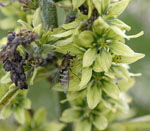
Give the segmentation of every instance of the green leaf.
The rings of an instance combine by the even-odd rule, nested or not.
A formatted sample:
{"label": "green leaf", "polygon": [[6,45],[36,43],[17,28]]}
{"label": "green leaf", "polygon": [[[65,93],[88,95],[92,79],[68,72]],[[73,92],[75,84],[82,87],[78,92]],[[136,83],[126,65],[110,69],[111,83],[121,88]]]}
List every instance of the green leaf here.
{"label": "green leaf", "polygon": [[107,72],[111,66],[112,62],[112,57],[110,53],[104,50],[101,50],[100,53],[100,57],[97,58],[99,58],[98,61],[100,63],[100,67],[102,67],[105,72]]}
{"label": "green leaf", "polygon": [[40,36],[41,36],[42,32],[42,24],[39,24],[39,25],[35,27],[32,31],[36,33]]}
{"label": "green leaf", "polygon": [[92,76],[92,68],[88,67],[89,68],[83,68],[82,73],[81,81],[80,84],[80,88],[81,88],[87,84],[90,80]]}
{"label": "green leaf", "polygon": [[108,127],[108,122],[106,118],[104,116],[100,115],[101,116],[96,116],[96,117],[93,123],[95,127],[99,129],[99,130],[103,130],[106,129],[107,125]]}
{"label": "green leaf", "polygon": [[91,131],[92,127],[92,124],[87,120],[81,120],[83,121],[79,121],[76,123],[75,130],[76,131]]}
{"label": "green leaf", "polygon": [[128,56],[130,56],[134,54],[134,51],[126,45],[120,42],[116,42],[108,44],[110,45],[110,48],[113,53],[117,55]]}
{"label": "green leaf", "polygon": [[92,65],[96,58],[97,53],[97,49],[95,48],[91,48],[89,49],[85,52],[85,53],[83,57],[83,67],[88,67]]}
{"label": "green leaf", "polygon": [[94,42],[94,36],[93,32],[89,31],[84,31],[80,33],[78,37],[79,41],[81,46],[86,47],[91,47],[92,45],[93,40]]}
{"label": "green leaf", "polygon": [[120,91],[116,84],[114,84],[114,83],[109,81],[105,81],[103,84],[103,89],[106,94],[111,97],[115,99],[119,99]]}
{"label": "green leaf", "polygon": [[31,117],[31,115],[29,111],[25,111],[25,120],[24,125],[29,126],[33,125],[32,124],[32,120],[33,121]]}
{"label": "green leaf", "polygon": [[17,131],[26,131],[25,127],[22,127],[22,126],[18,128]]}
{"label": "green leaf", "polygon": [[31,107],[31,103],[30,99],[26,98],[24,100],[23,98],[22,104],[25,109],[30,109]]}
{"label": "green leaf", "polygon": [[69,30],[64,32],[63,32],[59,34],[58,34],[51,35],[58,38],[62,38],[67,37],[73,34],[74,30]]}
{"label": "green leaf", "polygon": [[65,126],[65,124],[57,122],[58,121],[53,121],[49,123],[45,126],[43,131],[62,131]]}
{"label": "green leaf", "polygon": [[46,110],[43,108],[40,109],[35,113],[34,118],[35,124],[38,126],[40,126],[45,123],[46,119]]}
{"label": "green leaf", "polygon": [[66,109],[63,113],[60,119],[61,121],[68,122],[73,122],[79,120],[80,116],[81,118],[80,114],[81,116],[80,110],[75,108],[70,108],[72,109]]}
{"label": "green leaf", "polygon": [[16,21],[22,25],[24,29],[32,30],[32,27],[27,23],[20,19],[18,21]]}
{"label": "green leaf", "polygon": [[102,59],[100,55],[98,53],[96,59],[94,63],[93,70],[96,72],[103,72],[104,70],[101,66],[101,59]]}
{"label": "green leaf", "polygon": [[37,25],[41,24],[41,18],[40,13],[41,15],[41,9],[39,8],[37,9],[36,10],[33,16],[33,20],[32,23],[34,27],[39,26]]}
{"label": "green leaf", "polygon": [[25,110],[23,108],[19,107],[17,107],[14,113],[15,119],[16,119],[18,123],[23,124],[24,124],[25,120]]}
{"label": "green leaf", "polygon": [[86,0],[72,0],[72,2],[74,9],[76,9],[82,5]]}
{"label": "green leaf", "polygon": [[1,111],[0,119],[5,119],[9,117],[13,111],[11,107],[12,106],[6,106],[8,107],[4,108],[2,112]]}
{"label": "green leaf", "polygon": [[18,88],[14,87],[16,88],[14,88],[10,90],[1,98],[0,103],[0,113],[11,101],[18,93]]}
{"label": "green leaf", "polygon": [[131,0],[124,0],[117,2],[113,4],[112,5],[109,11],[109,14],[105,17],[109,18],[114,17],[115,18],[119,16],[126,8],[130,1]]}
{"label": "green leaf", "polygon": [[124,131],[127,129],[133,131],[141,130],[142,131],[149,131],[150,129],[150,123],[149,125],[150,120],[150,116],[148,114],[147,116],[143,116],[138,118],[134,118],[134,119],[123,122],[121,122],[115,123],[109,126],[108,130],[115,131],[119,129],[119,130]]}
{"label": "green leaf", "polygon": [[89,86],[87,90],[87,102],[90,109],[94,109],[100,101],[101,100],[101,96],[102,92],[101,93],[101,88],[96,86]]}

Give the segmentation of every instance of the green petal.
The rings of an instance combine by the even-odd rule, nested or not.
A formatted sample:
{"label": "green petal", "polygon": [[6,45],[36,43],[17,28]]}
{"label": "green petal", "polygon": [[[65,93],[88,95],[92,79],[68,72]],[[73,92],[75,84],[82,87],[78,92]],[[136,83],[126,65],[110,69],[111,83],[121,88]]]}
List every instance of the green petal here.
{"label": "green petal", "polygon": [[109,11],[109,14],[105,17],[109,18],[114,17],[115,18],[119,16],[126,8],[130,1],[131,0],[124,0],[117,2],[113,4],[112,5]]}
{"label": "green petal", "polygon": [[87,84],[90,80],[92,76],[92,68],[88,67],[89,68],[84,68],[82,71],[82,75],[80,84],[80,88],[81,88]]}
{"label": "green petal", "polygon": [[96,86],[91,87],[93,86],[89,86],[87,90],[87,102],[90,109],[94,109],[100,101],[101,99],[101,88]]}
{"label": "green petal", "polygon": [[101,66],[101,56],[98,54],[95,61],[93,66],[93,70],[96,72],[103,72],[104,70]]}
{"label": "green petal", "polygon": [[[103,70],[107,72],[108,71],[112,63],[112,57],[110,53],[104,50],[102,50],[100,51],[100,58],[99,58],[100,66],[103,68]],[[101,59],[100,59],[101,58]]]}
{"label": "green petal", "polygon": [[94,32],[96,32],[98,34],[102,35],[109,27],[109,25],[104,21],[102,17],[98,17],[98,19],[94,21],[92,28]]}
{"label": "green petal", "polygon": [[83,57],[83,67],[88,67],[92,65],[96,58],[97,52],[96,48],[92,48],[88,49],[85,53]]}
{"label": "green petal", "polygon": [[119,63],[130,64],[135,62],[140,59],[144,57],[145,55],[141,53],[135,53],[131,56],[115,56],[113,60],[114,62]]}
{"label": "green petal", "polygon": [[91,47],[92,45],[93,40],[94,42],[94,37],[93,32],[89,31],[84,31],[80,33],[78,37],[79,41],[80,41],[80,45],[84,47]]}
{"label": "green petal", "polygon": [[107,125],[108,127],[108,122],[106,118],[104,116],[100,115],[101,116],[96,116],[96,117],[93,123],[95,127],[99,129],[99,130],[103,130],[106,129]]}
{"label": "green petal", "polygon": [[39,126],[43,124],[46,120],[46,110],[43,108],[39,109],[36,113],[35,112],[34,119],[36,126]]}
{"label": "green petal", "polygon": [[63,113],[60,119],[61,120],[65,122],[73,122],[79,120],[81,114],[79,109],[72,108],[74,109],[66,109]]}
{"label": "green petal", "polygon": [[126,45],[120,42],[115,42],[110,44],[110,48],[113,53],[117,55],[128,56],[130,56],[134,54],[134,51]]}
{"label": "green petal", "polygon": [[18,123],[23,124],[25,121],[25,110],[20,107],[17,107],[14,113],[15,119],[16,119]]}
{"label": "green petal", "polygon": [[103,85],[103,89],[106,94],[111,97],[115,99],[119,99],[120,91],[116,84],[115,84],[111,82],[105,81]]}
{"label": "green petal", "polygon": [[92,126],[90,122],[87,120],[81,120],[83,121],[79,121],[77,122],[75,128],[76,126],[75,131],[91,131]]}

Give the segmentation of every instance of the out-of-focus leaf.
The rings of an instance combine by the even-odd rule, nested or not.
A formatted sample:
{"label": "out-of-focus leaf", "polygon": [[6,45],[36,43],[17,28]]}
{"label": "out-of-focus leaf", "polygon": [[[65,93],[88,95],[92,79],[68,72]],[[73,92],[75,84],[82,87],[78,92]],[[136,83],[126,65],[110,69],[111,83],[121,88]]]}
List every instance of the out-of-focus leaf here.
{"label": "out-of-focus leaf", "polygon": [[79,120],[81,113],[80,115],[80,110],[78,109],[73,108],[75,109],[68,109],[64,111],[60,119],[61,120],[67,122],[73,122]]}

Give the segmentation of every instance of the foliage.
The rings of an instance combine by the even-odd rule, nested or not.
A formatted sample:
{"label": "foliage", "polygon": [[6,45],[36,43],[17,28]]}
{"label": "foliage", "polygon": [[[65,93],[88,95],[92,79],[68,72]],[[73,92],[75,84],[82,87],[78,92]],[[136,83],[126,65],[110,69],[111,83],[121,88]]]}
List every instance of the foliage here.
{"label": "foliage", "polygon": [[[63,91],[62,85],[67,89],[66,99],[60,101],[62,103],[69,102],[71,106],[62,113],[60,120],[66,123],[73,122],[74,124],[73,128],[78,131],[114,130],[119,128],[120,130],[124,131],[126,125],[130,131],[130,129],[136,130],[137,129],[136,125],[121,116],[126,115],[129,111],[129,103],[131,102],[131,98],[125,93],[134,85],[136,74],[130,73],[128,64],[131,64],[144,57],[144,54],[134,52],[126,43],[126,41],[143,35],[143,31],[135,35],[126,36],[126,31],[128,31],[132,28],[118,18],[126,8],[130,1],[131,0],[123,0],[119,1],[113,0],[71,0],[55,1],[55,4],[49,0],[38,1],[34,0],[19,0],[23,5],[17,2],[11,3],[15,6],[9,5],[5,7],[0,7],[0,9],[7,17],[9,14],[10,8],[15,8],[19,15],[17,19],[9,21],[15,22],[14,26],[10,27],[6,23],[5,27],[10,28],[15,28],[16,30],[23,29],[30,31],[38,35],[38,40],[29,42],[25,45],[21,43],[17,49],[24,58],[27,52],[28,56],[23,67],[26,73],[28,85],[32,85],[38,81],[49,78],[50,82],[54,84],[53,89],[57,91]],[[0,114],[3,119],[8,117],[13,112],[16,119],[21,126],[17,131],[36,130],[49,131],[54,129],[60,131],[65,125],[57,122],[52,122],[45,124],[46,114],[44,109],[37,111],[34,116],[27,111],[26,110],[31,108],[31,102],[26,96],[29,89],[24,91],[19,89],[11,82],[9,73],[5,73],[2,69],[3,66],[1,64],[0,81]],[[66,9],[66,23],[57,27],[56,8],[54,7]],[[63,79],[68,78],[70,82],[63,85],[59,82],[54,83],[53,79],[59,68],[59,67],[65,70],[62,70]],[[66,64],[62,64],[64,60],[63,55],[64,57],[67,53],[74,58],[72,59],[68,59]],[[1,40],[0,45],[9,44],[9,39],[4,39]],[[30,36],[24,35],[20,38],[23,39]],[[21,7],[27,11],[27,12],[22,11]],[[143,129],[139,122],[139,128]],[[149,120],[144,119],[145,123]],[[20,27],[16,22],[20,23]],[[10,12],[14,15],[16,13]],[[8,16],[7,18],[4,19],[10,19]]]}

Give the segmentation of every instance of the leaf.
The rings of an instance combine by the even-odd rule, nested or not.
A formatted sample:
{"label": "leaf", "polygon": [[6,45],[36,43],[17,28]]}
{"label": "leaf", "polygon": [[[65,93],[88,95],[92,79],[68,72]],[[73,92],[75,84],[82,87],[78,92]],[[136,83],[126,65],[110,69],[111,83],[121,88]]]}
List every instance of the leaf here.
{"label": "leaf", "polygon": [[18,123],[23,124],[24,124],[25,120],[25,110],[23,108],[19,107],[17,107],[14,113],[15,119],[16,119]]}
{"label": "leaf", "polygon": [[18,91],[19,89],[15,87],[16,88],[14,88],[10,90],[1,98],[0,103],[0,113],[11,101],[18,93]]}
{"label": "leaf", "polygon": [[6,106],[8,107],[4,108],[5,109],[1,112],[0,119],[5,119],[9,117],[13,111],[11,107],[12,106]]}
{"label": "leaf", "polygon": [[25,109],[30,109],[31,107],[31,103],[30,99],[26,98],[24,100],[23,98],[22,104]]}
{"label": "leaf", "polygon": [[102,92],[101,93],[101,88],[96,86],[89,86],[87,90],[87,102],[90,109],[94,109],[100,101],[101,100],[101,96]]}
{"label": "leaf", "polygon": [[18,21],[16,21],[22,25],[24,29],[32,30],[32,27],[27,23],[20,19]]}
{"label": "leaf", "polygon": [[122,129],[120,130],[126,130],[126,129],[134,131],[140,130],[143,131],[149,131],[150,129],[150,123],[149,125],[150,120],[150,116],[148,114],[147,116],[143,116],[138,118],[134,118],[134,119],[123,122],[118,122],[113,124],[109,126],[108,131],[109,129],[114,131],[120,129],[118,130]]}
{"label": "leaf", "polygon": [[65,124],[57,122],[58,121],[53,121],[49,123],[45,126],[43,131],[62,131],[62,130],[65,126]]}
{"label": "leaf", "polygon": [[31,114],[29,113],[30,112],[26,110],[25,113],[25,120],[24,125],[29,126],[31,125],[33,120],[32,121]]}
{"label": "leaf", "polygon": [[39,8],[37,8],[33,16],[33,20],[32,23],[34,27],[39,26],[37,25],[41,24],[41,18],[40,13],[41,15],[41,9]]}
{"label": "leaf", "polygon": [[108,44],[110,45],[110,48],[113,53],[117,55],[128,56],[130,56],[134,54],[134,51],[126,45],[120,42],[116,42]]}
{"label": "leaf", "polygon": [[45,123],[46,119],[46,110],[43,108],[39,109],[36,113],[35,112],[34,119],[36,126],[39,126]]}
{"label": "leaf", "polygon": [[119,99],[120,91],[116,84],[113,83],[109,81],[105,81],[103,84],[103,89],[106,94],[111,97],[115,99]]}
{"label": "leaf", "polygon": [[94,126],[96,126],[96,128],[100,129],[98,130],[102,130],[106,129],[107,125],[108,127],[108,122],[106,118],[104,116],[100,115],[98,116],[96,116],[95,120],[93,122]]}
{"label": "leaf", "polygon": [[87,68],[83,68],[82,73],[81,81],[80,84],[80,88],[81,88],[87,84],[90,80],[92,76],[92,68],[88,67]]}
{"label": "leaf", "polygon": [[92,48],[88,49],[84,54],[83,59],[83,67],[88,67],[92,65],[96,58],[97,52],[96,48]]}
{"label": "leaf", "polygon": [[74,30],[70,30],[57,34],[51,35],[58,38],[62,38],[67,37],[73,34]]}
{"label": "leaf", "polygon": [[91,123],[87,120],[81,120],[83,121],[79,121],[76,123],[75,130],[76,131],[91,131],[92,127]]}
{"label": "leaf", "polygon": [[109,69],[112,63],[112,57],[110,53],[104,50],[101,50],[100,52],[100,56],[98,60],[100,60],[97,62],[99,62],[101,67],[102,67],[105,72],[107,72]]}
{"label": "leaf", "polygon": [[76,9],[82,5],[86,0],[72,0],[72,2],[74,9]]}
{"label": "leaf", "polygon": [[42,32],[42,24],[37,25],[39,26],[34,27],[32,31],[36,33],[40,36],[41,36]]}
{"label": "leaf", "polygon": [[81,114],[79,109],[72,108],[70,109],[66,109],[63,113],[60,119],[61,121],[68,122],[73,122],[79,120]]}
{"label": "leaf", "polygon": [[118,17],[126,8],[130,1],[131,0],[123,0],[118,2],[117,2],[113,4],[112,5],[112,6],[109,11],[109,14],[105,17],[109,18],[113,17],[114,18]]}

